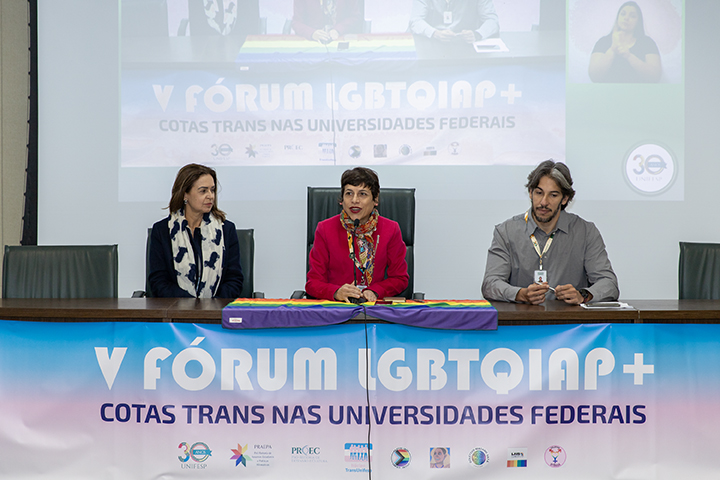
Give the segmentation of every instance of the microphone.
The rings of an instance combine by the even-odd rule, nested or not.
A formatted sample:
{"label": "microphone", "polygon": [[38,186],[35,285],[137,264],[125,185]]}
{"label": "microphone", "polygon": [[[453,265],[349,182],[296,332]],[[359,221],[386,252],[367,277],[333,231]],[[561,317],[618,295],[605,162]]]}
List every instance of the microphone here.
{"label": "microphone", "polygon": [[[355,245],[356,241],[356,235],[355,230],[359,227],[360,223],[359,219],[354,219],[354,228],[352,234],[352,265],[353,271],[354,283],[357,287],[357,272],[358,268],[356,268],[356,249]],[[351,303],[358,304],[362,303],[366,300],[363,297],[357,298],[352,297],[348,299]]]}
{"label": "microphone", "polygon": [[359,219],[354,219],[354,228],[352,234],[352,254],[353,258],[352,259],[353,272],[354,282],[357,286],[357,282],[356,253],[356,231],[360,223]]}

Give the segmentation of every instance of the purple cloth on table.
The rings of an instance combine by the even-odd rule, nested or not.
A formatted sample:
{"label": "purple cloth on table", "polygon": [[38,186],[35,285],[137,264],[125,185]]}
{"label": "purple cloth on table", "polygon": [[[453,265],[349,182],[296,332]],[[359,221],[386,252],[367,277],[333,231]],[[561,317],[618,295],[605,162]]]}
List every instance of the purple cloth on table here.
{"label": "purple cloth on table", "polygon": [[368,308],[368,314],[376,318],[390,322],[411,326],[430,328],[458,330],[497,330],[497,311],[493,308],[458,308],[426,307],[421,305],[408,307],[392,307],[384,305],[375,305]]}
{"label": "purple cloth on table", "polygon": [[252,307],[248,308],[238,307],[227,307],[223,309],[222,318],[223,327],[234,329],[274,328],[295,327],[322,326],[342,323],[357,315],[361,310],[362,306],[335,308],[331,308],[319,306],[311,306],[299,308],[290,306],[281,306],[277,307]]}
{"label": "purple cloth on table", "polygon": [[247,307],[237,306],[229,306],[223,309],[222,323],[225,328],[238,329],[275,328],[321,326],[343,323],[359,315],[358,319],[363,319],[363,309],[369,320],[378,319],[399,324],[418,327],[459,330],[497,330],[497,311],[493,308],[451,307],[453,308],[431,307],[425,305],[394,307],[386,305],[329,307],[325,306],[282,306],[258,306]]}

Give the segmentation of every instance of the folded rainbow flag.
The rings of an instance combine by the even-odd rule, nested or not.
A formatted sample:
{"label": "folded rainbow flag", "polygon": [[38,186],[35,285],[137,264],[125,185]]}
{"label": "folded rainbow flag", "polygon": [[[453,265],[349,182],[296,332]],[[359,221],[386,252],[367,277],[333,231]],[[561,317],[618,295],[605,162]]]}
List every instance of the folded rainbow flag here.
{"label": "folded rainbow flag", "polygon": [[382,320],[387,322],[419,327],[461,330],[497,330],[497,311],[486,300],[436,300],[390,304],[375,304],[370,302],[359,305],[348,303],[323,300],[293,299],[236,299],[223,309],[222,323],[224,327],[233,329],[274,328],[332,325],[342,323],[352,319],[361,320]]}
{"label": "folded rainbow flag", "polygon": [[[250,35],[239,50],[236,60],[237,64],[252,70],[259,67],[270,71],[305,70],[329,62],[344,65],[374,65],[395,68],[407,68],[407,62],[413,64],[418,59],[412,34],[404,33],[402,34],[368,34],[348,35],[326,45],[294,35]],[[273,65],[277,66],[283,70],[277,70]]]}

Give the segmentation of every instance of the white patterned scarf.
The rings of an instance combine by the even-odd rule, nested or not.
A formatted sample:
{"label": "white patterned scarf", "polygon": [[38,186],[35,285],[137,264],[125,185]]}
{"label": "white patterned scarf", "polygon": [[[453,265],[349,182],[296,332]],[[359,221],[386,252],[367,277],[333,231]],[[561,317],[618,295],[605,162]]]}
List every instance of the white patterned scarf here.
{"label": "white patterned scarf", "polygon": [[195,257],[190,236],[192,235],[182,209],[171,215],[168,223],[174,264],[177,276],[178,286],[196,298],[213,298],[221,278],[225,246],[223,237],[222,222],[210,213],[204,215],[200,225],[201,245],[203,263],[200,277],[198,277],[198,268],[195,262]]}
{"label": "white patterned scarf", "polygon": [[216,31],[222,35],[228,35],[232,31],[237,19],[238,10],[237,5],[237,1],[225,1],[221,2],[218,0],[204,0],[204,8],[208,24]]}

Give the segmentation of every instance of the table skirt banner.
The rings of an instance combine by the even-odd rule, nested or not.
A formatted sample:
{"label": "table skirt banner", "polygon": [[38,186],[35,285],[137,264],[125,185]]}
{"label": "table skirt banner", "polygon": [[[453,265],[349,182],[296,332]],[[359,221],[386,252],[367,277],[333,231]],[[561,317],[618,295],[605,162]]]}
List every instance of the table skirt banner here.
{"label": "table skirt banner", "polygon": [[239,329],[322,326],[342,323],[354,318],[372,318],[410,326],[459,330],[497,330],[498,311],[485,300],[442,300],[388,304],[356,304],[334,301],[299,299],[294,300],[280,299],[237,299],[223,308],[222,323],[225,328]]}
{"label": "table skirt banner", "polygon": [[492,331],[448,331],[379,324],[231,331],[215,325],[144,323],[45,323],[2,321],[0,325],[0,476],[15,479],[283,478],[304,479],[344,479],[439,478],[435,468],[444,468],[443,478],[542,479],[717,479],[717,447],[720,443],[720,325],[653,325],[511,326]]}

